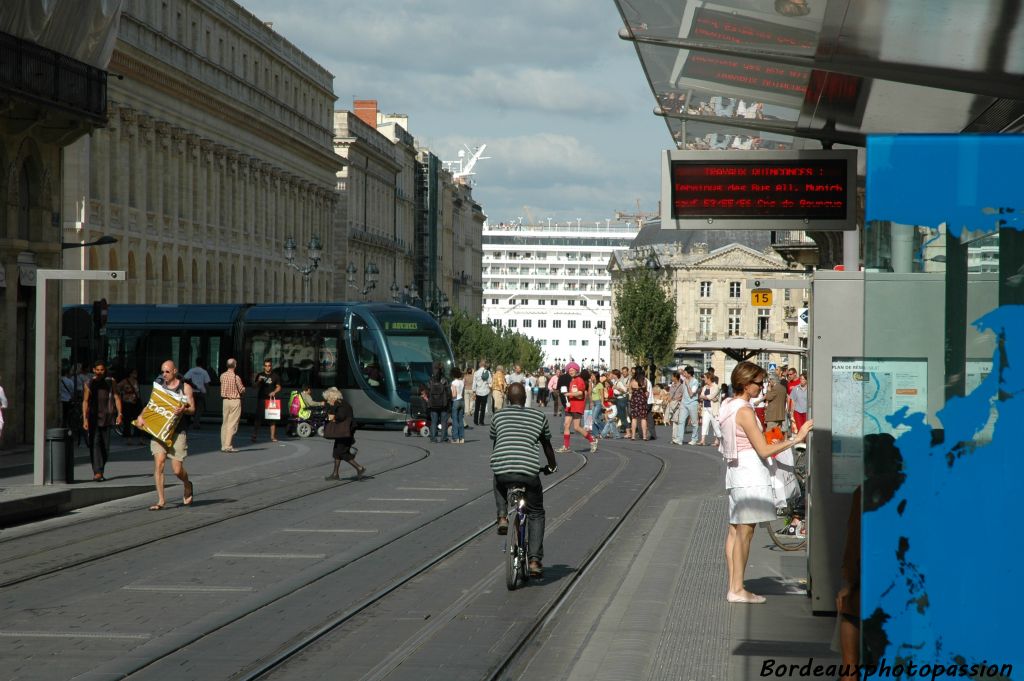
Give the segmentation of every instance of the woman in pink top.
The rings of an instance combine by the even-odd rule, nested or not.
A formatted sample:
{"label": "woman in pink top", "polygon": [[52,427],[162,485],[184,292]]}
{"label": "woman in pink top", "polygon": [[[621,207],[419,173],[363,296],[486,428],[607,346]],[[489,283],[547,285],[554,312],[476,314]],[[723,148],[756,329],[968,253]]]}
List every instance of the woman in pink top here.
{"label": "woman in pink top", "polygon": [[734,603],[764,603],[765,597],[748,592],[744,586],[744,574],[754,530],[757,523],[775,520],[776,514],[771,482],[767,461],[797,443],[804,441],[813,425],[813,421],[807,421],[793,440],[768,445],[749,400],[759,395],[767,373],[759,366],[750,362],[741,362],[732,370],[731,381],[735,397],[722,405],[719,418],[722,428],[722,453],[727,463],[726,486],[729,498],[729,528],[725,547],[729,581],[727,601]]}

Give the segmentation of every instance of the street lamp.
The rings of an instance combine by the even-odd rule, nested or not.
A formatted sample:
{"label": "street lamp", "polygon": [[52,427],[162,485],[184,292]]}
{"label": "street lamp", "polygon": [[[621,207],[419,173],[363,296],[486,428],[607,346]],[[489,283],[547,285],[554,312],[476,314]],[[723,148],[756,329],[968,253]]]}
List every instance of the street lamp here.
{"label": "street lamp", "polygon": [[284,253],[287,265],[301,274],[303,278],[304,300],[308,301],[310,280],[312,275],[317,269],[322,256],[322,246],[318,237],[314,235],[310,239],[307,245],[307,263],[303,265],[295,264],[297,245],[295,239],[291,237],[286,238],[284,246]]}
{"label": "street lamp", "polygon": [[362,289],[356,283],[356,275],[359,269],[350,261],[346,269],[347,279],[348,286],[359,291],[361,295],[365,298],[371,290],[375,289],[380,273],[378,268],[375,263],[371,262],[367,264],[364,272]]}
{"label": "street lamp", "polygon": [[91,246],[108,245],[119,242],[117,238],[109,235],[103,235],[96,240],[91,242],[78,243],[74,242],[66,243],[61,243],[62,250],[65,250],[75,248],[82,248]]}
{"label": "street lamp", "polygon": [[389,289],[391,296],[393,302],[398,303],[401,299],[400,290],[397,284],[397,280],[393,280],[393,282]]}
{"label": "street lamp", "polygon": [[450,318],[454,314],[450,304],[449,298],[445,292],[441,291],[435,287],[434,295],[428,297],[425,303],[425,310],[438,321],[443,318]]}

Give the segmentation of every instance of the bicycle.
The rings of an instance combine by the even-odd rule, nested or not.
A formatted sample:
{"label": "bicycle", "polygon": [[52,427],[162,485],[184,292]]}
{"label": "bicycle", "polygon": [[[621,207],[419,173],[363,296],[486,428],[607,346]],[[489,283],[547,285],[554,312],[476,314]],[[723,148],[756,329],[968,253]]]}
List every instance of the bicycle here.
{"label": "bicycle", "polygon": [[777,510],[777,519],[763,524],[775,545],[785,551],[796,551],[804,548],[807,542],[806,513],[806,478],[807,474],[806,451],[806,445],[799,444],[794,446],[794,460],[793,473],[797,483],[798,493],[792,498],[788,500],[786,506]]}
{"label": "bicycle", "polygon": [[[526,488],[521,484],[513,484],[506,489],[506,517],[508,521],[508,530],[506,544],[506,585],[508,590],[514,590],[528,581],[528,564],[529,560],[526,503]],[[538,471],[548,475],[556,471],[557,467],[546,466]]]}

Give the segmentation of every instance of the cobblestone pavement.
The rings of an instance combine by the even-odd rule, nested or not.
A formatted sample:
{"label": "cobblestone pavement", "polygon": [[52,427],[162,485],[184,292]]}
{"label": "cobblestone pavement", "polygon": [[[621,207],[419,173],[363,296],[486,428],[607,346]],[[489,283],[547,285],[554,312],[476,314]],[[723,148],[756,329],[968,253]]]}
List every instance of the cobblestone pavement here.
{"label": "cobblestone pavement", "polygon": [[[504,586],[502,539],[495,535],[484,429],[469,430],[466,445],[437,445],[395,432],[361,431],[359,459],[373,475],[363,481],[326,482],[330,443],[316,439],[261,444],[233,456],[220,453],[200,435],[187,462],[197,488],[194,507],[180,507],[180,486],[169,491],[170,508],[150,513],[151,492],[5,531],[0,537],[0,679],[244,679],[329,624],[331,629],[269,673],[273,679],[481,679],[504,669],[500,678],[750,678],[758,655],[826,649],[831,622],[802,613],[800,594],[771,598],[764,616],[777,617],[781,608],[795,621],[792,642],[812,645],[798,650],[756,643],[743,638],[764,624],[756,611],[725,605],[721,543],[725,527],[720,461],[712,450],[651,443],[604,441],[598,454],[589,457],[581,440],[572,454],[560,455],[560,472],[544,480],[548,486],[545,574],[541,581],[511,593]],[[779,573],[781,559],[755,541],[750,575],[781,592],[801,590]],[[140,456],[111,467],[143,480],[151,464]]]}

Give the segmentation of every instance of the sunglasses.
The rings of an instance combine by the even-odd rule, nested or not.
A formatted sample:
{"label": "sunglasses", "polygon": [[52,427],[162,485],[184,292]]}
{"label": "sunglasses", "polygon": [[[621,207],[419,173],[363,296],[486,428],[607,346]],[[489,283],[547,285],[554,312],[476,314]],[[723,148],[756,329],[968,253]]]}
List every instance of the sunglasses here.
{"label": "sunglasses", "polygon": [[764,383],[764,382],[763,378],[761,381],[751,381],[752,384],[757,385],[760,387],[763,387]]}

